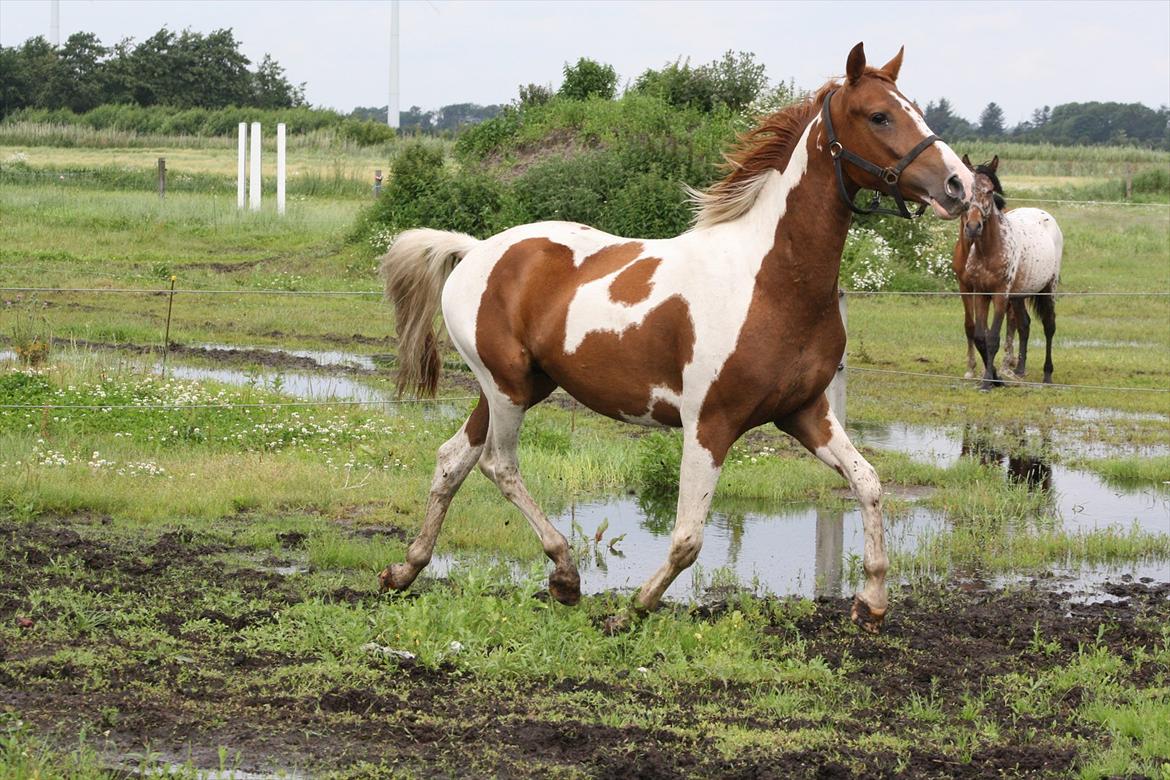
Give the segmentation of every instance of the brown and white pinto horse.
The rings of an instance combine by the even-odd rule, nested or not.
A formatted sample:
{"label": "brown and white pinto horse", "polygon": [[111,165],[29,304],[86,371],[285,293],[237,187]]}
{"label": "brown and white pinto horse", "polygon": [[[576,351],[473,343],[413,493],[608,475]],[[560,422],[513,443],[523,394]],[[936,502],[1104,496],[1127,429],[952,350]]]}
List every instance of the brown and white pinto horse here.
{"label": "brown and white pinto horse", "polygon": [[[524,487],[518,466],[517,435],[525,412],[560,386],[589,408],[615,419],[682,429],[684,439],[676,522],[667,561],[640,587],[635,608],[653,610],[672,581],[696,559],[720,470],[731,445],[749,429],[772,422],[848,480],[863,509],[866,584],[854,601],[853,620],[876,632],[887,609],[880,481],[873,469],[854,448],[828,407],[824,393],[844,352],[845,336],[837,305],[839,262],[850,221],[852,198],[860,188],[877,189],[932,206],[941,217],[957,216],[972,190],[972,175],[948,146],[934,139],[920,112],[895,87],[903,52],[880,69],[867,67],[861,43],[848,54],[845,82],[826,84],[814,98],[776,113],[740,140],[725,178],[694,198],[699,206],[693,229],[669,241],[619,238],[580,224],[553,221],[519,226],[482,241],[463,234],[421,229],[401,233],[381,262],[387,296],[397,308],[400,353],[399,386],[433,394],[440,371],[433,324],[440,302],[450,338],[482,386],[480,401],[460,431],[440,448],[425,519],[403,562],[380,574],[383,589],[405,589],[429,561],[450,499],[476,464],[526,517],[555,566],[549,578],[549,593],[562,603],[575,604],[580,596],[579,576],[566,543]],[[848,203],[838,194],[838,157],[850,162],[842,180]]]}
{"label": "brown and white pinto horse", "polygon": [[[1000,329],[1006,319],[1004,374],[1011,378],[1025,376],[1030,323],[1025,303],[1029,297],[1043,325],[1046,342],[1046,356],[1043,374],[1044,384],[1052,381],[1052,342],[1055,329],[1054,294],[1061,270],[1063,235],[1054,218],[1043,209],[1021,208],[1006,211],[1003,190],[997,174],[999,157],[975,167],[965,154],[962,161],[976,175],[974,196],[963,217],[953,255],[953,266],[963,298],[968,351],[967,378],[974,378],[976,350],[985,365],[981,389],[986,390],[1003,383],[995,367]],[[1018,358],[1011,355],[1013,330],[1019,333]],[[994,316],[988,324],[989,308],[993,304]]]}

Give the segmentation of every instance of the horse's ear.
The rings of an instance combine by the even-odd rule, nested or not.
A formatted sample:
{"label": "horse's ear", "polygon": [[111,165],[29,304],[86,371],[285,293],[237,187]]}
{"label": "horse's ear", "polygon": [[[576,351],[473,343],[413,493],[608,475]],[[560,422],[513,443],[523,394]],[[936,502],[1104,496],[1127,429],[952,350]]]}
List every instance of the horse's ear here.
{"label": "horse's ear", "polygon": [[995,155],[992,160],[988,163],[988,167],[992,173],[996,172],[998,167],[999,161],[998,155]]}
{"label": "horse's ear", "polygon": [[881,71],[888,75],[891,81],[896,81],[902,64],[904,49],[904,45],[893,58],[881,68]]}
{"label": "horse's ear", "polygon": [[848,56],[846,68],[847,81],[851,84],[856,83],[864,73],[866,64],[866,60],[863,46],[863,42],[859,42],[850,52]]}
{"label": "horse's ear", "polygon": [[974,170],[974,166],[970,160],[969,155],[965,153],[962,157],[962,161],[967,168],[973,171]]}

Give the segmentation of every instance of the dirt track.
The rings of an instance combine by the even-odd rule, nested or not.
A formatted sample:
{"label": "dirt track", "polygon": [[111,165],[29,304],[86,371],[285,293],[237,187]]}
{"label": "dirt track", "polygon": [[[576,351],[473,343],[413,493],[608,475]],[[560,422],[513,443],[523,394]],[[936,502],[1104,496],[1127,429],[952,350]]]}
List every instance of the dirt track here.
{"label": "dirt track", "polygon": [[[1075,687],[1043,714],[1020,714],[994,693],[1009,675],[1035,676],[1068,664],[1082,646],[1098,645],[1124,660],[1161,645],[1170,610],[1170,584],[1119,582],[1109,585],[1110,603],[1080,604],[1039,588],[1000,592],[976,588],[898,593],[883,636],[875,640],[849,625],[847,600],[821,601],[812,616],[765,630],[808,645],[808,652],[874,692],[867,705],[835,723],[843,745],[868,737],[873,749],[844,751],[833,745],[785,750],[781,739],[726,755],[714,750],[722,729],[742,729],[776,737],[826,725],[794,717],[769,720],[744,713],[751,689],[717,682],[679,689],[668,703],[633,674],[615,679],[483,680],[451,665],[428,669],[413,661],[369,660],[382,674],[375,686],[335,683],[311,695],[284,694],[280,679],[322,659],[248,648],[248,628],[271,620],[284,607],[312,596],[262,562],[253,568],[222,565],[223,545],[184,530],[155,537],[112,533],[109,519],[89,516],[0,522],[0,624],[25,626],[0,638],[0,707],[68,746],[82,729],[115,762],[148,746],[164,758],[218,767],[218,745],[240,756],[240,769],[327,768],[370,777],[392,769],[416,776],[523,776],[815,778],[856,777],[1066,777],[1078,764],[1075,742],[1098,743],[1104,738],[1075,715],[1084,693]],[[911,696],[950,702],[991,690],[982,716],[1000,731],[997,745],[976,747],[965,762],[931,748],[905,710]],[[55,588],[116,597],[123,594],[152,613],[158,639],[126,640],[119,614],[87,623],[28,597]],[[657,728],[607,725],[580,717],[579,710],[557,712],[558,697],[637,701],[650,710],[668,708],[674,720]],[[382,596],[343,586],[323,595],[330,602],[373,605]],[[1166,668],[1137,664],[1127,682],[1139,687],[1165,685]],[[720,702],[723,719],[702,721],[689,715],[688,703]],[[207,593],[232,593],[233,611],[198,606]],[[880,747],[882,735],[907,739],[911,747],[901,753]],[[48,626],[78,625],[76,636],[64,637]],[[290,551],[304,541],[294,534],[281,538]],[[947,719],[959,717],[950,704],[942,704]],[[220,641],[204,642],[208,624]],[[700,618],[720,610],[701,607]]]}

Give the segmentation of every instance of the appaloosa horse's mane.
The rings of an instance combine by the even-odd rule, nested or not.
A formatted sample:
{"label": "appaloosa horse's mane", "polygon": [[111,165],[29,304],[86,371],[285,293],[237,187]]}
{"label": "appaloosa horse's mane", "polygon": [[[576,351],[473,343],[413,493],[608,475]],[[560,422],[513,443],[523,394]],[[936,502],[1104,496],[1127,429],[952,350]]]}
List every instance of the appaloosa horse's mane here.
{"label": "appaloosa horse's mane", "polygon": [[995,169],[991,168],[987,163],[975,165],[974,173],[977,175],[984,175],[991,181],[993,189],[993,201],[998,209],[1003,210],[1006,208],[1006,201],[1004,195],[1004,191]]}

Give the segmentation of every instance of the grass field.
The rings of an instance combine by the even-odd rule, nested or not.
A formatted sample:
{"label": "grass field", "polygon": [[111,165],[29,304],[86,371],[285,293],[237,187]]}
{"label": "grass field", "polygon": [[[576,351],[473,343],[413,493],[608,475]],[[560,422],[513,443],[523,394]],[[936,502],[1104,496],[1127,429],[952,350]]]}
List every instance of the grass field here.
{"label": "grass field", "polygon": [[[0,291],[0,349],[51,337],[54,345],[42,369],[0,365],[0,777],[87,777],[140,768],[332,771],[336,776],[725,776],[769,770],[784,776],[1170,776],[1170,618],[1165,584],[1113,581],[1111,603],[1072,604],[1033,581],[1003,589],[994,578],[1104,562],[1119,568],[1170,559],[1170,534],[1107,525],[1084,535],[1045,521],[1035,493],[967,457],[952,465],[930,465],[900,452],[866,449],[889,489],[891,518],[923,506],[948,518],[946,531],[894,555],[895,590],[888,631],[876,639],[854,632],[844,599],[785,599],[718,590],[706,607],[670,607],[615,637],[600,631],[602,619],[625,605],[617,594],[588,597],[574,610],[541,598],[545,566],[532,533],[487,480],[473,474],[453,506],[438,549],[472,559],[499,554],[531,572],[517,581],[489,562],[466,563],[447,580],[423,580],[416,596],[384,597],[375,592],[375,572],[401,556],[420,519],[437,447],[459,425],[465,399],[446,415],[413,405],[382,411],[343,406],[290,407],[278,388],[164,379],[140,354],[162,344],[171,276],[180,289],[231,292],[176,295],[170,330],[173,343],[339,349],[370,356],[394,353],[394,323],[378,296],[371,248],[345,241],[364,198],[355,190],[291,200],[288,215],[237,213],[229,148],[164,150],[224,190],[168,194],[8,180],[0,190],[0,260],[4,287],[136,289],[142,293]],[[933,374],[935,378],[855,371],[849,376],[849,424],[981,425],[1008,450],[1042,450],[1050,462],[1091,469],[1116,483],[1166,495],[1170,458],[1148,454],[1169,444],[1170,381],[1170,301],[1165,297],[1070,297],[1057,301],[1056,382],[1133,389],[1013,388],[983,394],[959,380],[966,365],[960,306],[955,298],[850,297],[848,362],[853,368]],[[551,515],[580,499],[646,489],[661,439],[556,402],[533,410],[521,441],[527,483]],[[1170,292],[1170,207],[1049,205],[1067,236],[1062,289],[1069,292]],[[842,508],[841,480],[776,432],[759,431],[737,445],[720,486],[721,507],[799,502]],[[1118,161],[1103,153],[1021,163],[1018,179],[1043,195],[1113,178]],[[135,165],[123,152],[32,147],[29,166]],[[467,373],[450,370],[442,394],[463,399],[471,390]],[[297,165],[326,176],[331,160],[306,155]],[[374,293],[365,296],[267,295],[256,291]],[[341,169],[359,171],[376,160],[346,156]],[[391,375],[378,369],[359,378],[385,388]],[[270,371],[242,357],[237,369]],[[919,503],[896,496],[928,490]]]}

